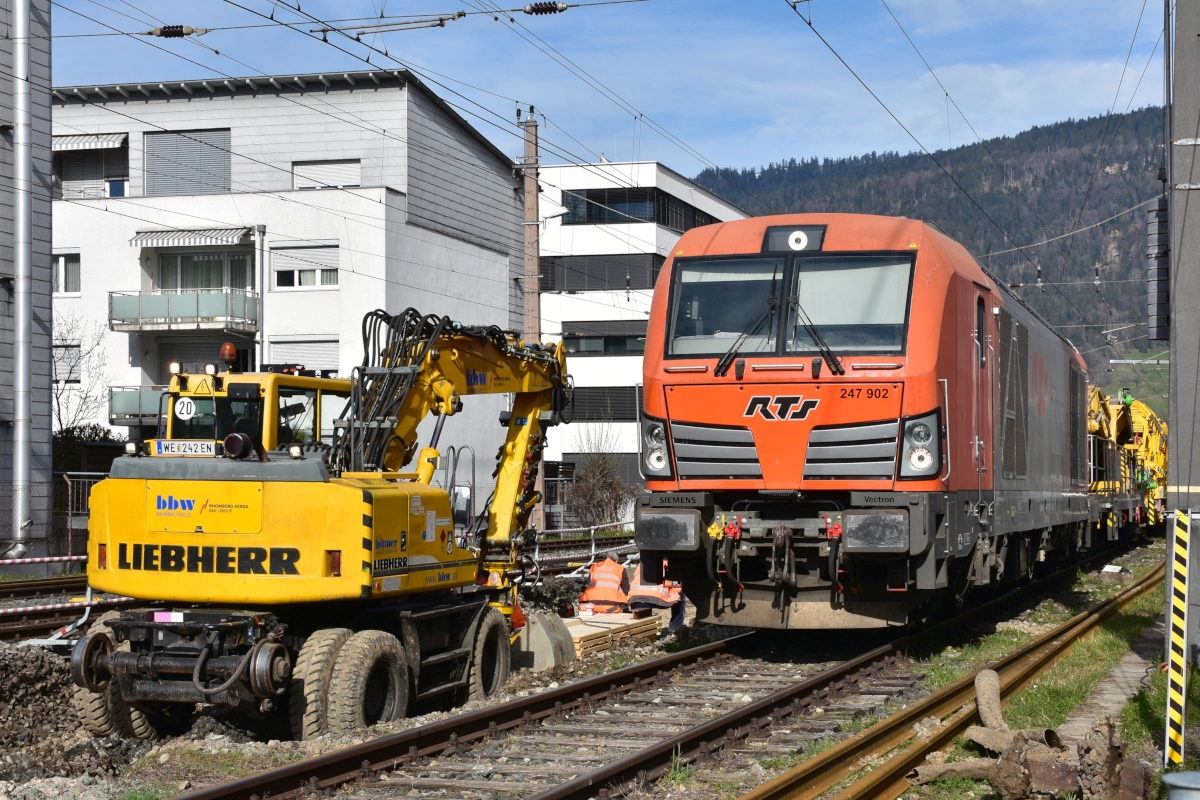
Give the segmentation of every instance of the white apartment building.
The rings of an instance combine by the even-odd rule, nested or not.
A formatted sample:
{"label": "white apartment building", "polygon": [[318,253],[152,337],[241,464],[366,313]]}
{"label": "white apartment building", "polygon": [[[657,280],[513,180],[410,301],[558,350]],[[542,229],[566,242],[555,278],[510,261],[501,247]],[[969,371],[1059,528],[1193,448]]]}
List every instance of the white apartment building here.
{"label": "white apartment building", "polygon": [[551,429],[545,454],[550,524],[561,523],[563,509],[554,484],[571,479],[581,454],[599,448],[616,453],[625,484],[639,483],[637,426],[642,378],[642,356],[653,289],[660,268],[682,234],[693,227],[747,217],[745,212],[659,163],[648,161],[540,167],[541,214],[546,220],[540,237],[542,338],[566,341],[570,368],[575,381],[575,423]]}
{"label": "white apartment building", "polygon": [[[137,436],[152,436],[159,422],[159,401],[171,361],[192,372],[216,362],[221,342],[234,342],[240,371],[289,364],[343,376],[362,361],[362,318],[376,307],[395,314],[409,307],[471,323],[521,328],[522,191],[511,160],[412,75],[399,69],[342,73],[55,88],[53,92],[55,320],[74,319],[81,339],[102,331],[104,384],[111,387],[103,421]],[[493,454],[504,438],[498,419],[504,398],[474,397],[446,428],[441,445],[471,444],[478,455],[479,497],[488,494]]]}

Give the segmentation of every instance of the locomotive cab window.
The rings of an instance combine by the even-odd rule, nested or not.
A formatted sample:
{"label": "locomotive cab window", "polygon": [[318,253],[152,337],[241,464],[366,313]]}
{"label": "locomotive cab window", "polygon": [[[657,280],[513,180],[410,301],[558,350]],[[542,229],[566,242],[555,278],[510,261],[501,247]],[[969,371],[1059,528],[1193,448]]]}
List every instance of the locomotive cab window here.
{"label": "locomotive cab window", "polygon": [[667,346],[667,356],[721,356],[744,335],[737,352],[744,354],[819,353],[818,338],[839,354],[899,354],[904,352],[915,254],[814,253],[809,255],[720,258],[677,261],[674,267],[671,322]]}
{"label": "locomotive cab window", "polygon": [[761,258],[721,259],[682,262],[676,267],[675,304],[668,350],[670,355],[721,356],[745,332],[750,333],[740,349],[742,353],[775,353],[779,299],[782,295],[785,258]]}
{"label": "locomotive cab window", "polygon": [[789,312],[786,343],[787,352],[817,353],[818,348],[805,322],[809,322],[835,353],[903,353],[913,263],[912,256],[822,255],[797,258],[792,292],[789,298]]}

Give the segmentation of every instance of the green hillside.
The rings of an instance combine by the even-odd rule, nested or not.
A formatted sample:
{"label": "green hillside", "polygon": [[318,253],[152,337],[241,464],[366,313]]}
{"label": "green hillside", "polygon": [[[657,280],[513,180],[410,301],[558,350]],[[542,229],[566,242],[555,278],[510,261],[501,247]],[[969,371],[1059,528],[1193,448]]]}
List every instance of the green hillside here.
{"label": "green hillside", "polygon": [[[753,213],[833,211],[900,215],[928,220],[965,245],[987,269],[1004,282],[1030,284],[1016,291],[1083,351],[1099,384],[1124,380],[1137,393],[1145,381],[1146,394],[1156,394],[1161,381],[1142,365],[1110,372],[1109,359],[1132,359],[1162,353],[1166,347],[1151,347],[1145,336],[1145,214],[1142,208],[1048,244],[1036,244],[1071,231],[1079,214],[1079,228],[1094,225],[1158,195],[1163,185],[1156,179],[1161,159],[1161,109],[1150,107],[1123,115],[1064,121],[976,144],[933,153],[997,224],[993,224],[923,153],[875,153],[839,159],[793,159],[756,168],[705,170],[694,179]],[[1036,288],[1036,264],[1041,264],[1043,281],[1060,285]],[[1022,245],[1028,258],[1008,251]],[[1112,333],[1115,345],[1101,332],[1125,327]],[[1099,293],[1093,282],[1099,270]]]}

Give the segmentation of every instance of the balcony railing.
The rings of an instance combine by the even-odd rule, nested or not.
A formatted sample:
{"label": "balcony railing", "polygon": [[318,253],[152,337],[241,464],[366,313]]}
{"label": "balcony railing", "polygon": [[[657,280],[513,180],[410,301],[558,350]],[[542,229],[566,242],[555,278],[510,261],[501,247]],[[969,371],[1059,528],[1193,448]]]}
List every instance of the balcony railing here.
{"label": "balcony railing", "polygon": [[146,292],[109,292],[109,323],[112,331],[130,332],[183,331],[193,330],[204,331],[222,330],[252,333],[258,329],[258,296],[256,292],[237,289],[192,289]]}
{"label": "balcony railing", "polygon": [[160,413],[164,408],[160,405],[163,393],[169,387],[163,386],[111,386],[109,390],[109,424],[115,426],[141,426],[158,425],[160,421]]}

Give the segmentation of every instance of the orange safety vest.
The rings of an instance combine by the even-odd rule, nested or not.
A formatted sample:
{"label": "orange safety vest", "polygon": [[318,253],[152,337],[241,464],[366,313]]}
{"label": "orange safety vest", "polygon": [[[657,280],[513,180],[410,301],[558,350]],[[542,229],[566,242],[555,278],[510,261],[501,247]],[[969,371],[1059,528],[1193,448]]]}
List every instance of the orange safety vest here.
{"label": "orange safety vest", "polygon": [[626,578],[625,570],[618,562],[609,557],[603,561],[591,566],[589,583],[579,598],[580,603],[592,603],[596,612],[609,613],[620,611],[628,603],[628,596],[623,588]]}
{"label": "orange safety vest", "polygon": [[641,603],[664,608],[672,606],[681,600],[681,588],[679,583],[665,579],[661,585],[648,584],[643,582],[641,564],[639,563],[632,582],[628,598],[630,603]]}

